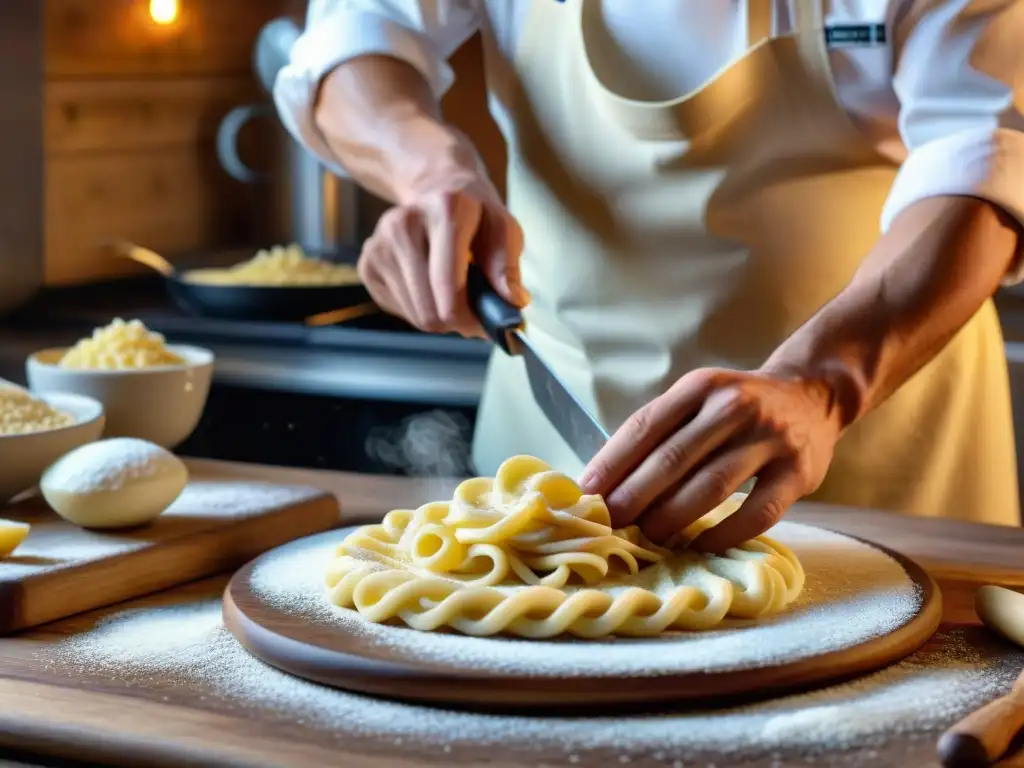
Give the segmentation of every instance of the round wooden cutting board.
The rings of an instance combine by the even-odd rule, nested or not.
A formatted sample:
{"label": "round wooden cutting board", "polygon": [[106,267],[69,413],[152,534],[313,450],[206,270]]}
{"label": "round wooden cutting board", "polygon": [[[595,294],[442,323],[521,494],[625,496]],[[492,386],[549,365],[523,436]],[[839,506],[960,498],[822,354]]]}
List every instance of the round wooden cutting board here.
{"label": "round wooden cutting board", "polygon": [[[515,638],[477,638],[368,624],[355,611],[331,606],[323,595],[322,576],[326,561],[349,529],[320,534],[287,544],[254,560],[235,574],[223,595],[224,624],[247,650],[263,661],[293,675],[345,690],[415,702],[488,710],[569,711],[660,705],[672,702],[710,704],[775,695],[784,689],[818,687],[884,667],[916,651],[938,628],[942,612],[940,590],[928,574],[912,560],[871,543],[816,528],[783,523],[829,542],[808,559],[794,546],[808,571],[808,587],[817,602],[760,622],[733,623],[724,629],[706,633],[675,633],[651,639],[529,641]],[[898,609],[877,600],[898,581],[905,598]],[[812,568],[830,570],[836,586],[829,586]],[[815,624],[800,619],[816,610]],[[775,654],[771,640],[789,650]],[[843,614],[846,605],[856,605],[850,617]],[[867,573],[875,573],[876,583],[866,583]],[[531,669],[531,657],[542,663]],[[728,662],[734,654],[742,663]]]}

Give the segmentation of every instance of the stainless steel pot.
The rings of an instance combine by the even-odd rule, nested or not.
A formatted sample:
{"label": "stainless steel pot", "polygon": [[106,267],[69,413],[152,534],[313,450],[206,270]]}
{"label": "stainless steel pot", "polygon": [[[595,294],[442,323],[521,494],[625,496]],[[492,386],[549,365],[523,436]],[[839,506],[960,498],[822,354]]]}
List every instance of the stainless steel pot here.
{"label": "stainless steel pot", "polygon": [[4,4],[0,26],[0,93],[4,102],[0,112],[0,316],[19,307],[37,292],[43,282],[44,174],[43,124],[43,4],[35,2]]}
{"label": "stainless steel pot", "polygon": [[[299,243],[307,251],[333,252],[350,249],[358,242],[358,187],[350,181],[340,178],[324,167],[316,157],[293,139],[281,125],[277,124],[280,166],[268,172],[254,170],[243,162],[237,151],[238,135],[249,121],[258,118],[270,118],[277,122],[277,114],[273,104],[266,103],[237,106],[226,115],[219,126],[217,138],[217,155],[223,170],[241,182],[270,185],[273,205],[262,224],[271,231],[270,240]],[[278,73],[288,62],[291,49],[300,35],[299,27],[289,18],[278,18],[265,25],[258,36],[253,57],[254,71],[266,91],[270,93]]]}

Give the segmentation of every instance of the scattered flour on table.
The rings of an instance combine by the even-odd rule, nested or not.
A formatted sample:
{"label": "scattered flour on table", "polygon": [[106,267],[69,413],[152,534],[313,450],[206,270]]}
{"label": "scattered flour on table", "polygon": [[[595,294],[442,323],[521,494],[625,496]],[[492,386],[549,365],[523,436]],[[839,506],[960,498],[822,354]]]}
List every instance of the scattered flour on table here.
{"label": "scattered flour on table", "polygon": [[922,599],[917,587],[895,560],[873,547],[840,534],[798,524],[782,523],[772,530],[772,536],[792,548],[803,564],[808,577],[803,593],[787,612],[758,622],[733,622],[729,628],[699,633],[675,633],[653,639],[612,638],[598,641],[497,639],[469,637],[452,633],[426,633],[402,627],[372,624],[353,610],[333,607],[324,597],[323,574],[344,532],[331,537],[296,542],[264,558],[252,574],[251,589],[275,609],[321,626],[334,627],[365,638],[368,653],[419,659],[443,670],[482,670],[497,674],[544,676],[645,676],[703,670],[748,669],[795,660],[847,647],[889,633],[917,613]]}
{"label": "scattered flour on table", "polygon": [[263,510],[306,501],[320,494],[319,490],[304,486],[293,486],[247,481],[223,481],[205,480],[201,477],[191,480],[182,493],[163,515],[193,515],[226,516]]}
{"label": "scattered flour on table", "polygon": [[[85,561],[90,561],[122,553],[126,550],[124,540],[116,535],[84,530],[76,533],[77,538],[70,540],[56,536],[36,536],[30,535],[18,549],[16,554],[0,560],[0,578],[20,578],[32,573],[39,572],[57,567],[70,567]],[[137,547],[143,546],[140,542]]]}
{"label": "scattered flour on table", "polygon": [[936,647],[854,682],[738,708],[719,710],[607,717],[555,718],[461,713],[370,698],[313,684],[272,669],[248,654],[222,626],[220,601],[208,601],[129,610],[113,615],[88,632],[76,635],[36,655],[50,672],[127,686],[177,692],[234,711],[252,709],[272,713],[284,722],[314,728],[354,749],[356,739],[383,749],[426,750],[457,756],[459,748],[497,747],[508,753],[562,750],[569,763],[589,764],[588,753],[610,751],[630,762],[655,760],[671,766],[680,757],[706,751],[737,756],[759,755],[787,748],[808,751],[876,746],[893,735],[931,732],[1007,690],[1023,657],[1006,661],[975,646],[959,631],[944,635]]}

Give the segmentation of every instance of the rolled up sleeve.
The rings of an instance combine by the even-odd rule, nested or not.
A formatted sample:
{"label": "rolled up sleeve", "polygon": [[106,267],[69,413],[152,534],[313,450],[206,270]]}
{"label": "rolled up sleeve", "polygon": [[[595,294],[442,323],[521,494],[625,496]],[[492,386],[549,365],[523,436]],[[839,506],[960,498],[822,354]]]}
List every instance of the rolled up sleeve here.
{"label": "rolled up sleeve", "polygon": [[[928,10],[906,18],[895,31],[896,40],[902,40],[895,68],[894,87],[900,103],[899,128],[908,152],[882,213],[882,231],[887,231],[901,211],[926,198],[938,196],[966,196],[984,199],[1000,207],[1024,226],[1024,118],[1020,101],[1024,96],[1024,0],[947,0],[925,4]],[[1004,282],[1015,283],[1024,279],[1024,265],[1019,258]]]}
{"label": "rolled up sleeve", "polygon": [[292,49],[289,64],[280,71],[274,85],[274,99],[283,124],[294,137],[336,173],[344,173],[315,123],[314,112],[318,88],[323,78],[341,64],[359,56],[371,54],[387,55],[403,60],[421,72],[439,98],[452,84],[455,76],[447,63],[448,57],[479,28],[481,15],[474,0],[310,0],[305,30]]}

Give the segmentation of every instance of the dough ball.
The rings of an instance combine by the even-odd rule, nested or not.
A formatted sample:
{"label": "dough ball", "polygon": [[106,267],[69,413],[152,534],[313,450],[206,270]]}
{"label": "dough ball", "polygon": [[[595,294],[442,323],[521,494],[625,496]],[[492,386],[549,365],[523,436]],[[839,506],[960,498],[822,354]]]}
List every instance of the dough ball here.
{"label": "dough ball", "polygon": [[183,491],[188,481],[188,469],[178,457],[161,447],[147,441],[134,438],[112,438],[84,445],[70,452],[54,463],[43,473],[40,483],[41,492],[53,510],[66,520],[86,528],[121,528],[141,525],[152,521],[168,508]]}

